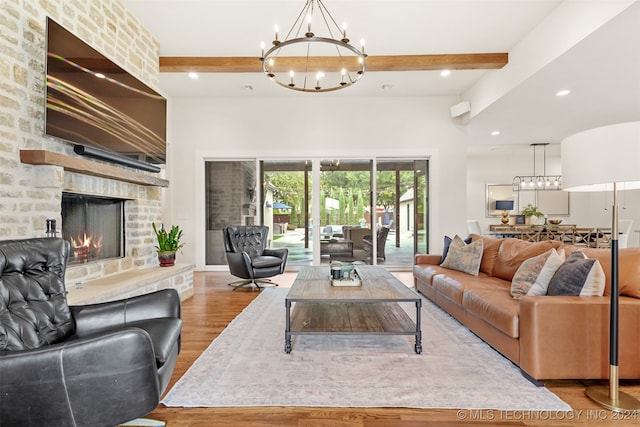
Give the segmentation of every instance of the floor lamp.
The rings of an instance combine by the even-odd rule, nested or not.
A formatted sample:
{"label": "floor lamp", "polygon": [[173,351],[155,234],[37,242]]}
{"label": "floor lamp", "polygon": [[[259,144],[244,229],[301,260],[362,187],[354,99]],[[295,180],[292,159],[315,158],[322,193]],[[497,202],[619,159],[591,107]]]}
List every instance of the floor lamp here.
{"label": "floor lamp", "polygon": [[602,191],[613,191],[612,227],[611,234],[611,273],[610,296],[609,373],[609,387],[590,387],[585,391],[588,397],[605,408],[618,412],[640,412],[640,401],[630,395],[619,390],[618,353],[618,338],[619,320],[618,303],[619,298],[618,243],[618,217],[617,194],[618,189],[631,190],[640,188],[640,169],[637,162],[640,157],[640,121],[615,124],[584,131],[568,137],[561,142],[561,153],[563,186],[565,190],[589,192]]}

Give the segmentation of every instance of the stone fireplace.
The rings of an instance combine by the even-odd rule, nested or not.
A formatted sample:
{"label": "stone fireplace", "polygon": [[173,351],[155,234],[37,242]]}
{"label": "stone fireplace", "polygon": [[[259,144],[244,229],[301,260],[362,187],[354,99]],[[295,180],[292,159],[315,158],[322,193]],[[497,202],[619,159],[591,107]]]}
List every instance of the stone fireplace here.
{"label": "stone fireplace", "polygon": [[[63,166],[62,179],[58,202],[60,207],[60,235],[81,249],[72,254],[66,279],[77,283],[82,283],[100,277],[139,268],[157,266],[157,258],[153,247],[154,239],[151,223],[161,220],[161,208],[160,204],[161,186],[144,185],[88,174],[94,172],[80,173]],[[97,248],[82,250],[83,245],[95,246],[85,240],[102,238],[102,249],[98,255]],[[124,169],[108,165],[122,175],[126,173]],[[95,169],[100,163],[85,160]],[[104,240],[108,234],[110,242]],[[109,219],[102,217],[108,214]]]}
{"label": "stone fireplace", "polygon": [[45,79],[46,37],[46,17],[65,23],[68,29],[150,87],[157,88],[159,72],[159,46],[152,36],[125,7],[121,0],[103,0],[97,8],[78,2],[25,0],[20,2],[9,2],[0,47],[7,55],[6,73],[0,73],[6,99],[0,103],[2,130],[0,137],[0,239],[45,237],[47,220],[56,220],[58,236],[63,236],[69,225],[62,226],[63,194],[80,194],[93,197],[122,200],[122,245],[122,252],[117,256],[70,264],[65,275],[69,300],[72,304],[101,301],[171,287],[178,289],[183,297],[192,294],[193,265],[169,270],[158,266],[154,235],[150,224],[163,222],[161,200],[163,189],[168,186],[163,174],[153,175],[128,168],[80,158],[74,153],[71,144],[59,139],[45,136],[44,107],[46,103]]}

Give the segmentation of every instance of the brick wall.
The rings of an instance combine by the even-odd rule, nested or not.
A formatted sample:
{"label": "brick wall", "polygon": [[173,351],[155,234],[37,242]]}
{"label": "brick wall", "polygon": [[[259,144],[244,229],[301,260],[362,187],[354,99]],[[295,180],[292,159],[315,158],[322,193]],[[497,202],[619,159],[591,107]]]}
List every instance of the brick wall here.
{"label": "brick wall", "polygon": [[64,141],[44,136],[45,95],[45,56],[46,16],[50,17],[149,86],[157,89],[159,45],[119,0],[4,0],[0,6],[0,239],[23,238],[44,236],[47,218],[54,218],[61,225],[61,194],[66,191],[126,198],[126,258],[69,268],[69,274],[74,281],[81,281],[124,270],[158,265],[154,248],[155,237],[151,228],[151,222],[161,222],[161,189],[72,173],[55,166],[33,166],[20,163],[19,154],[20,149],[43,149],[68,154],[72,154],[72,146]]}

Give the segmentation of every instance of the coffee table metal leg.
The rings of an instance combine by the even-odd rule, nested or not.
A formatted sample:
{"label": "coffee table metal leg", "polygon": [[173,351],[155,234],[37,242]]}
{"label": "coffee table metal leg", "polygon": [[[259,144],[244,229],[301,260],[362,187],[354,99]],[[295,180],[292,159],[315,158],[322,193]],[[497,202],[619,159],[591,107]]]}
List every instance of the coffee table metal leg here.
{"label": "coffee table metal leg", "polygon": [[416,301],[416,325],[415,346],[415,350],[416,354],[420,354],[422,352],[421,327],[421,312],[422,300],[420,299]]}
{"label": "coffee table metal leg", "polygon": [[290,320],[290,313],[291,303],[289,300],[285,300],[286,313],[286,317],[285,340],[285,353],[289,354],[290,352],[291,354],[291,343]]}

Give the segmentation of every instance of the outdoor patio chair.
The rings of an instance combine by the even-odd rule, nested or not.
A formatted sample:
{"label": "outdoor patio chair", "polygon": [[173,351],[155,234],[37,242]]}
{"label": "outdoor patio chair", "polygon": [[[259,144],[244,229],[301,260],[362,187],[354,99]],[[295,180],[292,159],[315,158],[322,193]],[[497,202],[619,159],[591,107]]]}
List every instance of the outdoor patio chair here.
{"label": "outdoor patio chair", "polygon": [[[383,226],[378,228],[376,234],[377,254],[377,258],[382,260],[386,260],[385,249],[386,242],[389,231],[388,227]],[[370,235],[364,237],[362,243],[365,251],[369,257],[372,255],[373,249],[373,245],[372,236]]]}

